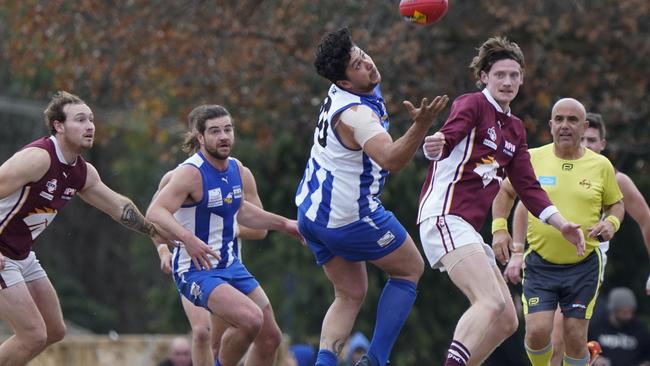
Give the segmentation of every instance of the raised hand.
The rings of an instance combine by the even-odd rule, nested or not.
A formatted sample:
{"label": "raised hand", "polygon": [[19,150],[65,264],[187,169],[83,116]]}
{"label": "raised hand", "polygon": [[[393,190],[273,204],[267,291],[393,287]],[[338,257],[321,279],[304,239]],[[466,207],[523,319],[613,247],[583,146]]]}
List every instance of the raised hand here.
{"label": "raised hand", "polygon": [[404,106],[406,107],[409,113],[416,124],[425,126],[428,128],[432,126],[436,116],[445,108],[449,100],[447,94],[442,96],[436,96],[430,104],[427,98],[423,98],[419,108],[417,108],[409,101],[403,101]]}

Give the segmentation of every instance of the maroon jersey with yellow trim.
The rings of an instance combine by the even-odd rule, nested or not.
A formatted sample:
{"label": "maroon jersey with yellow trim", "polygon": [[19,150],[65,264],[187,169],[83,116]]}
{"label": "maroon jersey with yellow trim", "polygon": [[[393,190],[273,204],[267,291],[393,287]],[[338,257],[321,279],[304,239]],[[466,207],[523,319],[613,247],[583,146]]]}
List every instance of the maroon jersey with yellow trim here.
{"label": "maroon jersey with yellow trim", "polygon": [[43,137],[27,145],[23,149],[30,147],[42,148],[49,153],[51,162],[49,169],[40,180],[25,185],[18,190],[0,200],[0,251],[3,255],[15,260],[20,260],[27,257],[36,239],[46,227],[50,225],[61,208],[85,186],[87,171],[86,161],[79,155],[73,164],[66,163],[54,137]]}
{"label": "maroon jersey with yellow trim", "polygon": [[427,177],[421,192],[418,216],[418,224],[429,217],[449,214],[459,216],[472,225],[477,231],[481,229],[487,217],[493,200],[499,190],[502,180],[507,176],[521,199],[529,210],[538,217],[546,209],[553,205],[538,182],[531,164],[526,141],[526,134],[522,121],[515,116],[498,110],[495,102],[487,91],[467,94],[458,97],[453,103],[449,117],[440,131],[445,135],[445,144],[441,156],[431,163]]}

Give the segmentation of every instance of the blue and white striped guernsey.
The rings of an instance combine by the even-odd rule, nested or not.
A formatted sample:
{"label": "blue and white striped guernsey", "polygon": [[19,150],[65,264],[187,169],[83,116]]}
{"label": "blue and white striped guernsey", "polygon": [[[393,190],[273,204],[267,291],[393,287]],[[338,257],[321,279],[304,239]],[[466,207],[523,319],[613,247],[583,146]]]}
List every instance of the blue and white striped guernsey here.
{"label": "blue and white striped guernsey", "polygon": [[[219,171],[205,159],[202,153],[198,152],[179,165],[191,165],[197,168],[201,173],[203,194],[200,202],[190,205],[184,205],[174,213],[175,219],[183,226],[194,233],[197,237],[206,243],[222,257],[219,261],[210,256],[213,265],[217,268],[226,268],[239,259],[238,242],[235,237],[236,227],[236,215],[241,205],[242,193],[242,182],[238,165],[236,159],[228,158],[228,168],[224,171]],[[175,249],[172,261],[174,275],[179,276],[189,270],[196,270],[187,252],[183,246]]]}
{"label": "blue and white striped guernsey", "polygon": [[356,150],[349,149],[342,144],[332,125],[332,121],[336,121],[338,115],[346,109],[354,105],[367,105],[379,116],[383,129],[388,130],[388,117],[379,86],[375,87],[372,95],[356,95],[332,84],[326,97],[321,106],[318,123],[314,133],[314,144],[302,179],[297,190],[295,201],[300,214],[322,226],[330,228],[337,228],[359,220],[377,209],[381,204],[379,198],[388,172],[383,169],[360,149]]}

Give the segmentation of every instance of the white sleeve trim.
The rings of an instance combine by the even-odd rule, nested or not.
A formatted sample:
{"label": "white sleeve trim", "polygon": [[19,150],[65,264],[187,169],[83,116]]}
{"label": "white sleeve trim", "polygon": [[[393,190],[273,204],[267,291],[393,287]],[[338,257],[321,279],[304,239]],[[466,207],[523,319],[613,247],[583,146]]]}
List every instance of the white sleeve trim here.
{"label": "white sleeve trim", "polygon": [[553,205],[547,207],[540,213],[538,218],[543,222],[547,224],[548,224],[547,221],[553,214],[558,213],[559,213],[559,210]]}
{"label": "white sleeve trim", "polygon": [[442,149],[440,152],[436,155],[438,156],[433,157],[429,155],[425,149],[423,147],[423,151],[424,155],[428,160],[439,161],[442,155],[443,151]]}
{"label": "white sleeve trim", "polygon": [[354,106],[360,107],[353,111],[350,107],[344,111],[338,120],[353,129],[353,136],[356,141],[362,148],[368,140],[377,135],[382,133],[386,133],[386,131],[381,124],[378,117],[373,110],[363,104]]}

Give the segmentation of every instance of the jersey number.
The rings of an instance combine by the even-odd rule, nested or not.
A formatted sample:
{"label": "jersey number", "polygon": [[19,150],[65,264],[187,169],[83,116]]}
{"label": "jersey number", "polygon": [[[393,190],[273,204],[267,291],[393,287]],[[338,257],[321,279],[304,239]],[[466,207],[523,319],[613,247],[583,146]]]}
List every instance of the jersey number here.
{"label": "jersey number", "polygon": [[325,147],[327,142],[328,117],[329,111],[332,104],[331,97],[327,96],[323,102],[321,106],[319,114],[319,118],[317,126],[318,130],[318,143],[323,147]]}

